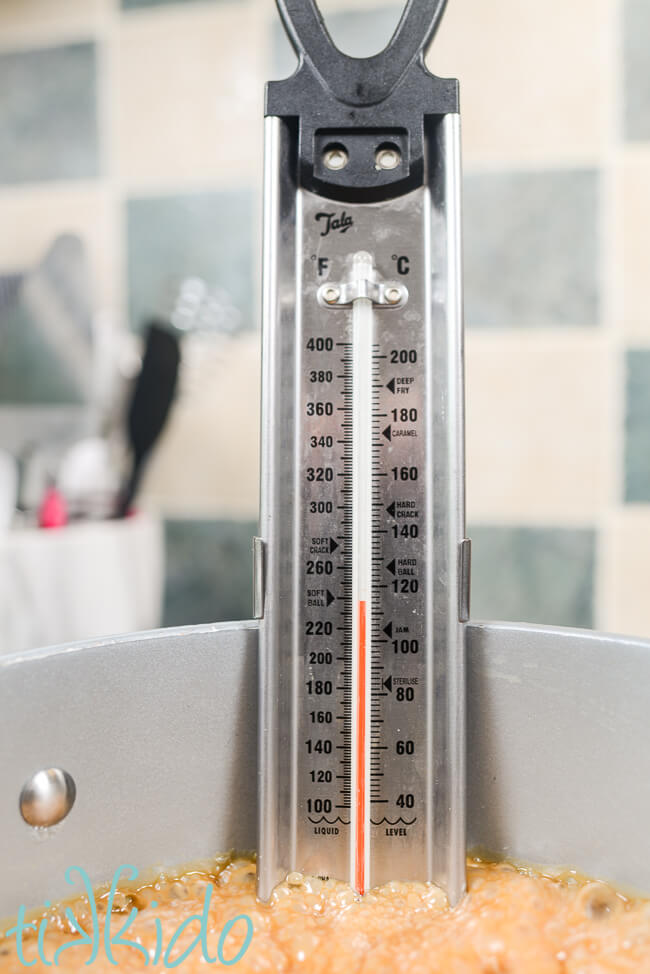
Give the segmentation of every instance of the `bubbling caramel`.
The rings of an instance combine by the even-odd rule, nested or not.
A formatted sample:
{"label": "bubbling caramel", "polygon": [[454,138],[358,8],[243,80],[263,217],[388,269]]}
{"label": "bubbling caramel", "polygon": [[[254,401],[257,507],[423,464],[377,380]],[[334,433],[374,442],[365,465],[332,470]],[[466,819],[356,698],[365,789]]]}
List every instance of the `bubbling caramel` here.
{"label": "bubbling caramel", "polygon": [[[139,946],[117,945],[112,948],[117,965],[111,964],[101,945],[90,966],[86,966],[91,947],[76,945],[59,954],[58,969],[68,972],[166,970],[196,942],[177,969],[187,974],[223,967],[217,955],[225,961],[241,956],[230,968],[236,972],[334,974],[560,974],[606,974],[610,972],[650,972],[650,902],[625,896],[603,883],[587,881],[571,873],[548,875],[509,865],[472,860],[468,864],[468,894],[455,909],[449,909],[444,894],[432,884],[393,882],[358,897],[346,884],[290,874],[267,905],[255,899],[255,863],[249,859],[221,857],[208,869],[189,869],[135,888],[118,890],[110,917],[106,915],[107,890],[95,893],[96,915],[112,936],[118,934],[130,912],[137,911],[123,936]],[[24,938],[24,958],[34,972],[45,972],[57,949],[77,938],[61,904],[29,919],[37,925],[47,919],[39,948],[35,932]],[[0,939],[0,974],[25,972],[14,938]],[[92,930],[92,905],[87,897],[66,903],[84,930]],[[169,945],[182,923],[192,916],[165,961],[160,947]],[[199,946],[200,915],[205,910],[205,942]],[[244,915],[231,926],[225,940],[222,935],[229,922]]]}

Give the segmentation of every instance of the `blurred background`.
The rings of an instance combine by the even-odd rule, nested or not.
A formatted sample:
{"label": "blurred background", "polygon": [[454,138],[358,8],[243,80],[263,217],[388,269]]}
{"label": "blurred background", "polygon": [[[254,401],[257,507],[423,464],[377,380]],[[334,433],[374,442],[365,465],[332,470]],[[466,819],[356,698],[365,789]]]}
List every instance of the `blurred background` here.
{"label": "blurred background", "polygon": [[[0,652],[131,629],[251,617],[251,547],[258,511],[262,118],[264,81],[289,75],[295,62],[270,0],[0,0],[0,593]],[[602,628],[650,636],[650,64],[650,0],[451,0],[427,62],[434,73],[460,78],[464,139],[468,522],[474,548],[472,616]],[[348,53],[363,57],[385,46],[402,6],[359,0],[322,0],[333,39]],[[142,402],[151,379],[161,398],[149,419],[151,455],[126,519],[109,518],[127,490],[129,437],[142,432]]]}

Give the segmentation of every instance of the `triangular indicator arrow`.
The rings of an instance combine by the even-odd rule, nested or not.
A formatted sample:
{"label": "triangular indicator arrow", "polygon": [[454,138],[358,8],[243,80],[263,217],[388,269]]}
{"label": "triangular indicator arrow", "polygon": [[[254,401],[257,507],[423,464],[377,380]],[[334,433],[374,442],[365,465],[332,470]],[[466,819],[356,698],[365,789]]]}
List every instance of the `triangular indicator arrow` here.
{"label": "triangular indicator arrow", "polygon": [[328,589],[326,592],[326,605],[329,606],[336,599]]}
{"label": "triangular indicator arrow", "polygon": [[393,377],[386,385],[386,386],[393,394],[395,391],[395,380]]}
{"label": "triangular indicator arrow", "polygon": [[337,542],[333,539],[330,539],[330,553],[332,553],[336,550],[337,550],[339,546]]}
{"label": "triangular indicator arrow", "polygon": [[386,565],[386,567],[391,573],[391,574],[395,575],[395,559],[394,559]]}
{"label": "triangular indicator arrow", "polygon": [[395,502],[392,502],[386,509],[390,516],[393,517],[395,516]]}
{"label": "triangular indicator arrow", "polygon": [[382,685],[390,692],[392,691],[392,676],[389,676],[383,683]]}
{"label": "triangular indicator arrow", "polygon": [[383,628],[383,631],[390,639],[392,636],[393,625],[392,622],[390,622]]}
{"label": "triangular indicator arrow", "polygon": [[389,441],[391,441],[391,427],[389,424],[382,432],[383,436]]}

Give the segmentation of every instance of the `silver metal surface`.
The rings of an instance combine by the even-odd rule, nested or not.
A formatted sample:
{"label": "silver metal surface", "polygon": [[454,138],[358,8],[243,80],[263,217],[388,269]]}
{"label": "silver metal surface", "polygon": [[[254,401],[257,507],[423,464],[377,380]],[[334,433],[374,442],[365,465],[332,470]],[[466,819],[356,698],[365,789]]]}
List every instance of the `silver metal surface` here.
{"label": "silver metal surface", "polygon": [[349,160],[347,152],[342,148],[335,148],[326,150],[323,156],[324,163],[327,168],[336,171],[343,169],[347,164]]}
{"label": "silver metal surface", "polygon": [[254,618],[259,620],[263,617],[264,613],[265,575],[265,547],[262,538],[255,537],[253,540],[253,614]]}
{"label": "silver metal surface", "polygon": [[377,169],[390,170],[394,169],[400,164],[401,158],[400,152],[395,148],[381,148],[376,152],[375,162]]}
{"label": "silver metal surface", "polygon": [[[405,304],[408,298],[408,292],[406,287],[390,282],[384,282],[373,279],[352,277],[348,280],[337,283],[327,283],[320,286],[317,291],[317,301],[323,306],[332,307],[348,305],[359,298],[369,298],[374,304],[391,306],[396,309]],[[368,259],[372,263],[372,256],[368,254]]]}
{"label": "silver metal surface", "polygon": [[[95,885],[110,879],[120,863],[134,864],[141,870],[158,865],[171,865],[211,856],[218,850],[255,848],[256,815],[256,743],[257,629],[253,622],[168,630],[0,657],[0,761],[3,783],[0,793],[0,916],[73,893],[64,880],[68,867],[84,867]],[[68,816],[53,828],[35,829],[25,823],[18,808],[21,789],[36,768],[64,767],[76,782],[77,798]]]}
{"label": "silver metal surface", "polygon": [[537,863],[570,865],[598,878],[615,881],[650,894],[650,752],[647,744],[650,733],[650,643],[645,640],[586,631],[514,624],[473,624],[468,627],[468,834],[470,845],[484,847],[497,855]]}
{"label": "silver metal surface", "polygon": [[64,819],[72,808],[76,795],[75,782],[67,772],[59,768],[49,768],[40,770],[31,775],[22,788],[19,799],[20,813],[27,824],[35,828],[45,828],[55,826]]}
{"label": "silver metal surface", "polygon": [[328,305],[338,303],[341,295],[341,291],[339,287],[331,284],[325,286],[319,290],[319,298]]}
{"label": "silver metal surface", "polygon": [[[292,283],[296,260],[296,242],[293,230],[296,200],[291,181],[290,134],[278,119],[272,117],[265,120],[264,202],[264,253],[263,302],[261,467],[264,473],[261,496],[260,527],[266,546],[265,618],[260,625],[259,688],[259,767],[257,784],[258,836],[258,869],[265,889],[270,889],[283,878],[281,863],[293,861],[293,852],[287,844],[287,830],[279,824],[288,820],[292,806],[289,777],[280,766],[291,743],[288,737],[279,743],[286,751],[282,756],[278,749],[278,734],[296,705],[292,690],[292,670],[279,665],[292,646],[292,627],[288,617],[293,606],[293,577],[287,567],[295,563],[292,539],[286,536],[284,525],[292,519],[295,501],[296,459],[292,452],[291,432],[294,418],[294,400],[285,390],[295,388],[296,372],[294,327],[295,289]],[[279,611],[289,605],[289,612]]]}
{"label": "silver metal surface", "polygon": [[470,617],[471,587],[471,539],[463,539],[459,549],[459,583],[460,587],[459,596],[459,619],[463,622],[467,622]]}
{"label": "silver metal surface", "polygon": [[261,625],[259,893],[263,898],[292,869],[355,881],[352,786],[354,727],[351,568],[352,310],[318,304],[354,300],[348,275],[360,250],[371,251],[375,282],[392,282],[402,273],[404,307],[377,307],[373,343],[373,491],[372,674],[370,681],[369,885],[396,879],[431,879],[441,884],[455,902],[464,887],[464,714],[463,627],[460,621],[459,547],[464,537],[463,413],[459,119],[448,115],[430,128],[427,146],[427,186],[385,203],[343,205],[306,192],[292,183],[291,140],[286,124],[272,118],[266,121],[263,443],[261,535],[267,544],[265,617]]}
{"label": "silver metal surface", "polygon": [[[151,633],[0,658],[0,756],[4,783],[0,795],[0,916],[73,894],[64,873],[72,865],[87,869],[94,884],[109,881],[118,865],[131,862],[141,869],[205,858],[231,848],[252,849],[256,841],[257,626],[251,622]],[[584,631],[500,623],[468,624],[468,845],[533,863],[572,866],[590,875],[650,894],[650,673],[650,641]],[[55,828],[35,831],[22,820],[17,803],[21,787],[34,768],[57,764],[68,769],[78,783],[78,798],[69,816]]]}

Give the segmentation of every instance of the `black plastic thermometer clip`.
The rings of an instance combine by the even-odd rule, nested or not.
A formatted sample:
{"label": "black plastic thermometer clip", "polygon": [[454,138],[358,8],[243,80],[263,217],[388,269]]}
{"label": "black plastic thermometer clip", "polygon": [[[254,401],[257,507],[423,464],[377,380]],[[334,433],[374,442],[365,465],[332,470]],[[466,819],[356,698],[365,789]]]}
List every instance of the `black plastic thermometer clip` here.
{"label": "black plastic thermometer clip", "polygon": [[425,68],[424,55],[435,33],[447,0],[408,0],[397,27],[386,49],[370,58],[354,58],[343,53],[333,44],[315,0],[276,0],[287,34],[300,60],[294,75],[285,80],[267,83],[265,115],[280,117],[297,125],[298,160],[301,185],[322,195],[346,201],[369,202],[398,196],[422,184],[424,177],[424,119],[458,111],[458,81],[436,77]]}

